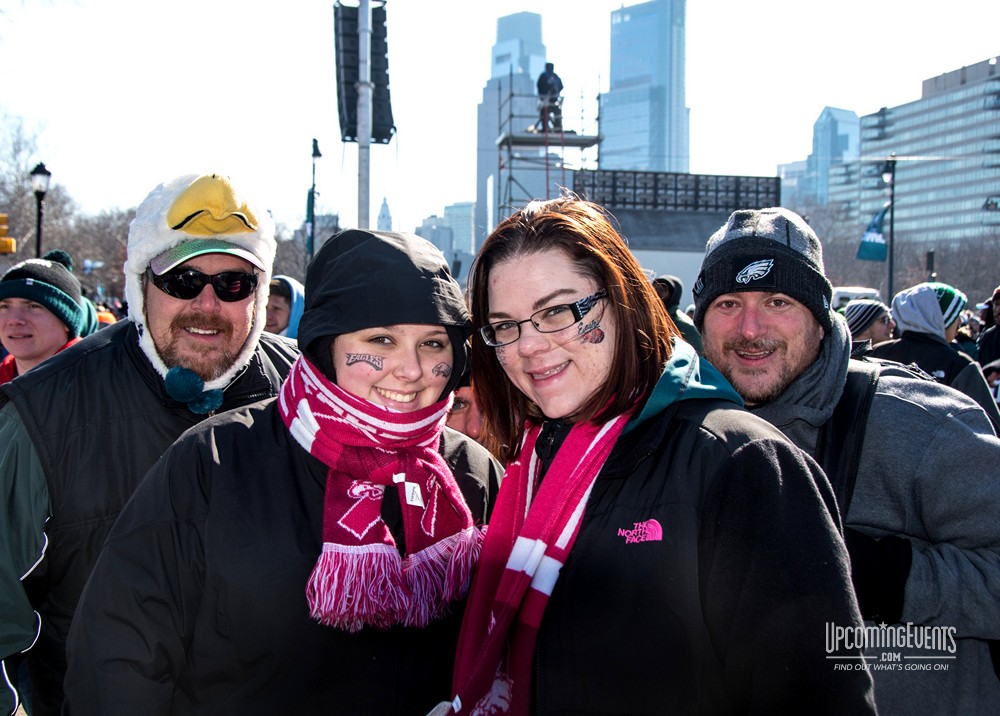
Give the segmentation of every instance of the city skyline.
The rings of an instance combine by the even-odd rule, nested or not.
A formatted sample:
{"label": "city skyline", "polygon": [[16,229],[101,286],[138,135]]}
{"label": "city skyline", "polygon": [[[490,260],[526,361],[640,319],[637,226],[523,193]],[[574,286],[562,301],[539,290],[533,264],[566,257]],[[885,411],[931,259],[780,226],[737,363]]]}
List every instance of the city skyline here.
{"label": "city skyline", "polygon": [[[332,2],[301,2],[276,11],[227,0],[201,4],[188,0],[148,7],[117,0],[55,0],[42,4],[0,3],[0,63],[16,69],[0,94],[0,113],[25,119],[27,129],[38,133],[38,157],[86,213],[135,206],[156,183],[179,173],[220,170],[246,179],[280,221],[295,229],[304,218],[311,167],[311,138],[317,138],[324,156],[317,164],[318,213],[338,213],[345,227],[356,222],[357,145],[341,143],[337,125]],[[778,165],[806,158],[811,150],[812,126],[826,105],[863,115],[920,98],[921,81],[1000,54],[994,29],[1000,22],[1000,6],[967,0],[951,3],[946,17],[915,12],[900,0],[875,4],[848,0],[827,11],[808,10],[789,0],[753,2],[720,1],[687,3],[687,105],[691,111],[691,172],[775,176]],[[543,0],[531,4],[502,0],[484,5],[448,0],[398,2],[387,3],[391,102],[399,132],[389,145],[372,147],[371,223],[386,198],[396,230],[413,231],[426,217],[475,198],[476,109],[486,82],[498,17],[524,11],[541,13],[543,40],[566,85],[566,126],[586,131],[596,117],[596,94],[607,89],[610,13],[622,2]]]}

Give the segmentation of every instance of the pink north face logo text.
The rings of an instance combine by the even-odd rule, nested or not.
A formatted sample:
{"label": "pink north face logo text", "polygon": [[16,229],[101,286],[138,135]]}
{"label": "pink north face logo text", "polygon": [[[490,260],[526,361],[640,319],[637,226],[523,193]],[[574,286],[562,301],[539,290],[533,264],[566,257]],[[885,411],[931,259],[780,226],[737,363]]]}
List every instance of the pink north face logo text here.
{"label": "pink north face logo text", "polygon": [[619,528],[618,532],[618,536],[625,537],[625,544],[631,544],[652,541],[662,541],[663,537],[663,529],[659,522],[655,519],[650,519],[643,522],[636,522],[632,529]]}

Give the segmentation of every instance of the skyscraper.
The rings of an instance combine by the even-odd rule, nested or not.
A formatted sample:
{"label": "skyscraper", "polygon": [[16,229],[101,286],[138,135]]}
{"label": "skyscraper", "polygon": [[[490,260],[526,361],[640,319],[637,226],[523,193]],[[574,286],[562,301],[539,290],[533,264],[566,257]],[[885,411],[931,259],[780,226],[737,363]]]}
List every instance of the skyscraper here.
{"label": "skyscraper", "polygon": [[384,196],[377,219],[377,229],[380,231],[392,231],[392,219],[387,200]]}
{"label": "skyscraper", "polygon": [[944,243],[999,235],[1000,226],[1000,79],[997,57],[925,80],[918,100],[861,117],[861,181],[859,221],[866,221],[879,210],[888,198],[888,189],[882,178],[882,161],[894,152],[898,159],[895,169],[895,191],[896,207],[894,226],[896,240]]}
{"label": "skyscraper", "polygon": [[855,160],[859,157],[860,120],[853,111],[829,107],[825,107],[814,125],[813,136],[813,150],[807,161],[808,172],[814,179],[815,197],[820,204],[827,205],[829,198],[829,170],[831,166]]}
{"label": "skyscraper", "polygon": [[[545,67],[546,51],[542,39],[542,18],[538,13],[522,12],[497,19],[497,39],[492,49],[491,75],[483,90],[482,101],[478,107],[477,138],[477,188],[475,212],[475,248],[479,246],[495,222],[496,211],[500,198],[499,156],[497,142],[501,129],[501,111],[507,115],[526,116],[536,115],[535,80]],[[544,196],[544,187],[527,186],[528,190],[536,196]],[[537,181],[537,177],[523,177],[526,182]]]}
{"label": "skyscraper", "polygon": [[813,127],[812,152],[806,161],[780,165],[777,171],[782,178],[781,200],[783,206],[800,211],[807,211],[814,205],[826,206],[830,200],[830,168],[858,160],[860,145],[860,120],[853,111],[825,106]]}
{"label": "skyscraper", "polygon": [[599,157],[599,167],[605,169],[682,172],[689,172],[689,111],[686,106],[685,77],[685,20],[686,0],[654,0],[648,2],[618,9],[611,13],[610,90],[600,96],[600,132],[603,137]]}
{"label": "skyscraper", "polygon": [[463,251],[472,254],[475,250],[474,214],[475,202],[460,202],[444,207],[444,222],[453,231],[453,244],[456,251]]}

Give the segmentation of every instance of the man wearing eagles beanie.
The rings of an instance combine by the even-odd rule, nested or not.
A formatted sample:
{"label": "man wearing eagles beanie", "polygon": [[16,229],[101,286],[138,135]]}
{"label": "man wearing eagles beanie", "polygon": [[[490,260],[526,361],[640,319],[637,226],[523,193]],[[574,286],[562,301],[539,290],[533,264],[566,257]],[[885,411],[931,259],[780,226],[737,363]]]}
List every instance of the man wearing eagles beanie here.
{"label": "man wearing eagles beanie", "polygon": [[[865,654],[877,664],[889,638],[895,660],[905,664],[940,664],[931,669],[872,670],[878,712],[917,714],[957,713],[974,714],[1000,713],[1000,683],[991,660],[989,641],[1000,637],[1000,520],[1000,484],[995,474],[1000,457],[1000,443],[984,410],[968,396],[932,380],[920,378],[900,364],[876,364],[850,359],[851,339],[845,318],[830,311],[831,286],[824,274],[821,241],[799,215],[782,208],[737,211],[708,241],[704,261],[694,288],[696,324],[702,333],[706,357],[728,378],[751,411],[775,425],[823,466],[838,496],[857,600],[866,623]],[[906,633],[935,634],[935,640],[907,641]],[[853,491],[837,489],[854,474]],[[868,411],[858,408],[862,396],[871,396]],[[856,427],[845,429],[840,419],[846,414]],[[863,388],[853,389],[859,377]]]}
{"label": "man wearing eagles beanie", "polygon": [[5,383],[33,368],[46,359],[77,342],[83,318],[82,298],[80,283],[60,260],[63,252],[50,252],[42,259],[29,259],[13,266],[0,279],[0,341],[8,354],[0,363],[0,384]]}

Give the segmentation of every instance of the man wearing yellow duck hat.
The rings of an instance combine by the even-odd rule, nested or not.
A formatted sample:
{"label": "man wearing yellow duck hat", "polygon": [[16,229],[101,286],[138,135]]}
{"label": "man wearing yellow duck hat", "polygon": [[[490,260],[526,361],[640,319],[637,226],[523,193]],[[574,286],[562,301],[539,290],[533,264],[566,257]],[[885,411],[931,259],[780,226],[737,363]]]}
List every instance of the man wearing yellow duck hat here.
{"label": "man wearing yellow duck hat", "polygon": [[[180,434],[210,415],[276,395],[298,352],[291,341],[263,333],[275,245],[273,222],[264,208],[243,198],[225,175],[183,176],[156,187],[138,208],[130,228],[125,273],[129,318],[92,335],[0,390],[0,495],[0,605],[0,656],[6,660],[25,652],[32,680],[32,716],[60,713],[66,636],[81,592],[113,521],[147,470]],[[10,665],[0,671],[0,715],[14,711],[19,700]]]}

